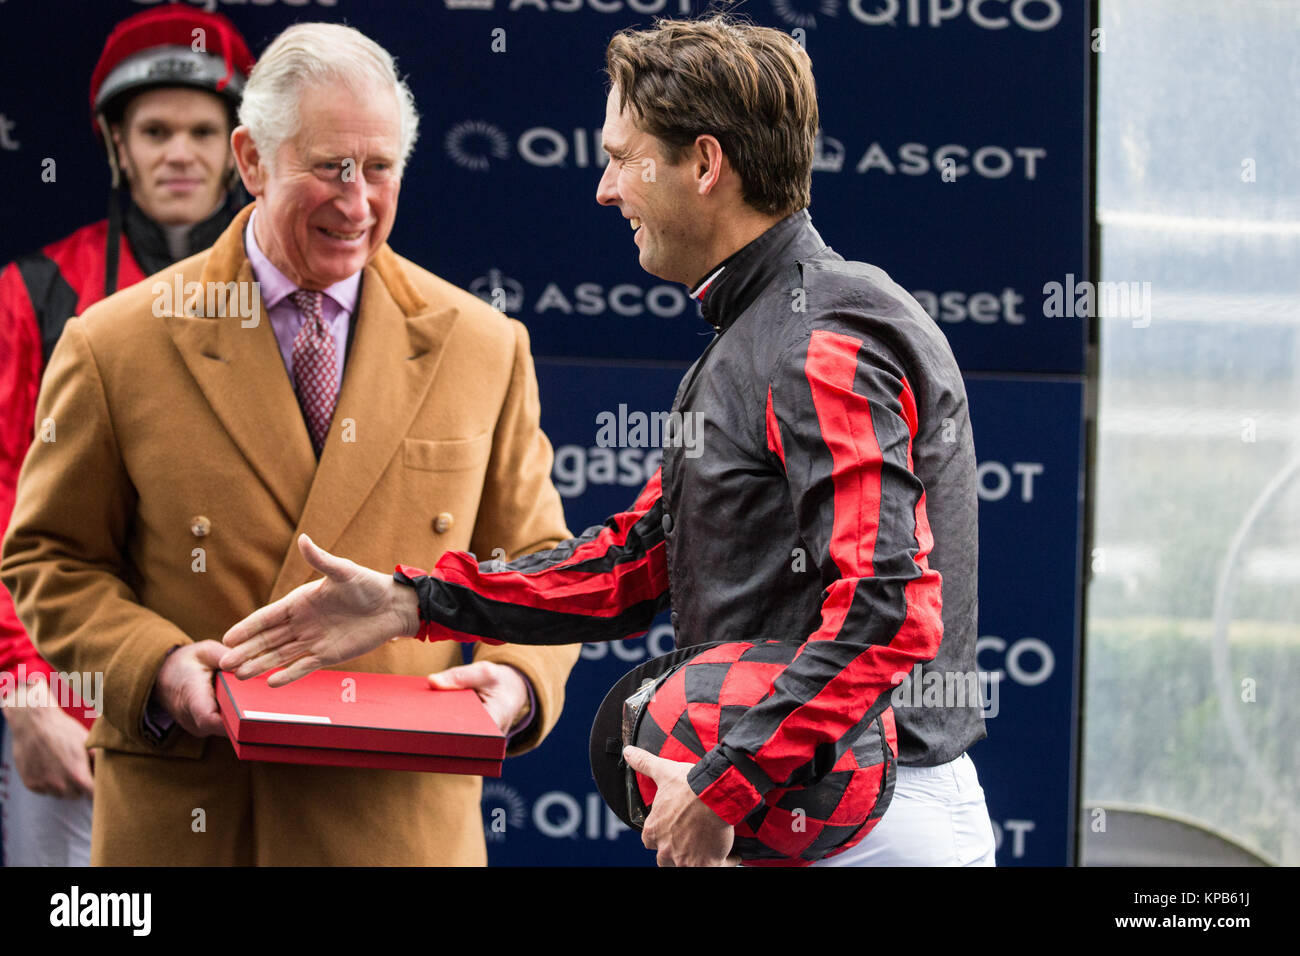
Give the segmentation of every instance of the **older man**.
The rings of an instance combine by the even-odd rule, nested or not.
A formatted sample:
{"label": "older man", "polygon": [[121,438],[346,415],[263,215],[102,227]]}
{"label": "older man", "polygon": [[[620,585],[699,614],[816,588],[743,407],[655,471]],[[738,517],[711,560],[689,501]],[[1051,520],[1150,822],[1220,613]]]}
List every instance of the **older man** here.
{"label": "older man", "polygon": [[[678,645],[756,638],[799,643],[800,652],[773,683],[770,695],[743,713],[720,743],[692,766],[628,748],[627,763],[658,783],[643,837],[665,865],[725,862],[736,824],[761,807],[769,791],[815,780],[837,763],[859,728],[891,706],[892,690],[915,669],[943,685],[976,677],[976,472],[964,385],[945,337],[915,301],[876,267],[845,261],[824,243],[807,214],[818,112],[810,60],[798,44],[780,31],[714,17],[619,32],[607,48],[609,91],[602,137],[609,160],[595,197],[628,218],[641,265],[650,274],[687,284],[717,336],[681,383],[672,413],[702,423],[696,456],[666,441],[663,465],[628,511],[555,550],[513,564],[475,563],[472,555],[446,554],[431,572],[400,566],[391,581],[301,541],[303,552],[327,576],[231,629],[224,665],[244,678],[289,661],[279,683],[405,634],[454,639],[494,638],[533,643],[610,639],[641,631],[668,599]],[[899,770],[892,802],[879,827],[831,864],[991,865],[994,834],[968,748],[986,734],[976,697],[896,710]]]}
{"label": "older man", "polygon": [[[266,50],[249,79],[232,143],[243,182],[256,199],[209,250],[107,300],[70,323],[50,362],[36,417],[57,429],[55,440],[35,442],[22,474],[2,574],[39,649],[59,669],[104,673],[104,712],[89,742],[98,748],[92,862],[99,864],[482,864],[485,859],[477,777],[240,762],[223,736],[212,683],[223,631],[252,609],[306,582],[314,574],[292,543],[304,531],[371,564],[391,563],[414,552],[434,560],[450,547],[517,556],[567,538],[558,495],[550,484],[551,447],[539,428],[536,384],[524,328],[388,249],[404,165],[417,132],[414,105],[387,52],[351,28],[305,23],[287,29]],[[436,684],[475,687],[517,751],[538,743],[557,719],[576,648],[478,647],[473,664],[452,668],[459,655],[449,645],[402,643],[378,648],[355,664],[360,671],[437,675]]]}

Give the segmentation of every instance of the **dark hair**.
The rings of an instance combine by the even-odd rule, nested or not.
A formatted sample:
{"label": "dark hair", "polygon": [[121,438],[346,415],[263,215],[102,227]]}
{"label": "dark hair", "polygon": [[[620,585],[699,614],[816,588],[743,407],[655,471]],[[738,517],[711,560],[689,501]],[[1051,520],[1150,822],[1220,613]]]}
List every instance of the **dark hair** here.
{"label": "dark hair", "polygon": [[621,111],[630,108],[644,129],[665,143],[669,163],[679,162],[700,135],[714,135],[740,177],[744,201],[762,213],[784,216],[809,206],[814,145],[819,123],[815,87],[808,55],[792,37],[774,28],[761,27],[720,14],[701,20],[661,20],[648,30],[625,29],[614,35],[606,51],[606,70],[611,87],[618,88]]}

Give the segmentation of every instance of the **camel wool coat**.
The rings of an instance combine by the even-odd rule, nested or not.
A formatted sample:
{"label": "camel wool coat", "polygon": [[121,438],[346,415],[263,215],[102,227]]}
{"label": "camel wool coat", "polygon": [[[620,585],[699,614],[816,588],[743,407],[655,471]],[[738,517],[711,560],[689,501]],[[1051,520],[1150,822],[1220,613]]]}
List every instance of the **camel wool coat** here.
{"label": "camel wool coat", "polygon": [[[553,545],[569,536],[550,474],[553,450],[540,428],[538,391],[525,328],[383,246],[365,268],[338,404],[318,463],[270,322],[258,305],[256,326],[238,314],[238,284],[254,281],[242,239],[252,206],[242,211],[213,247],[103,301],[69,322],[47,368],[37,408],[37,436],[23,466],[0,574],[39,650],[57,671],[103,673],[103,711],[88,742],[96,750],[93,864],[276,864],[483,865],[486,859],[477,776],[239,762],[225,737],[194,738],[176,726],[160,743],[144,730],[143,713],[168,650],[195,640],[216,639],[245,615],[316,577],[294,544],[301,531],[327,550],[382,571],[400,562],[430,568],[448,548],[510,558]],[[535,719],[510,752],[537,745],[557,720],[578,647],[475,646],[475,658],[513,665],[530,680],[536,699]],[[461,663],[460,644],[398,639],[340,669],[422,675]],[[229,297],[223,318],[169,308],[159,283],[174,285],[174,272]]]}

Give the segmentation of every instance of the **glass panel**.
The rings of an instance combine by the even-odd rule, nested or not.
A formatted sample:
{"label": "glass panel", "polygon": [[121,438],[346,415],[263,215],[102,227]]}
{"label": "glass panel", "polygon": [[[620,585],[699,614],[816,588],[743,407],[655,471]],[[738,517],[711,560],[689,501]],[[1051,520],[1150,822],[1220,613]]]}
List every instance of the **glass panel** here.
{"label": "glass panel", "polygon": [[1100,11],[1097,198],[1101,237],[1100,375],[1094,542],[1086,640],[1083,859],[1087,864],[1105,818],[1089,808],[1127,805],[1190,818],[1274,862],[1300,864],[1300,404],[1300,3],[1208,0],[1102,0]]}

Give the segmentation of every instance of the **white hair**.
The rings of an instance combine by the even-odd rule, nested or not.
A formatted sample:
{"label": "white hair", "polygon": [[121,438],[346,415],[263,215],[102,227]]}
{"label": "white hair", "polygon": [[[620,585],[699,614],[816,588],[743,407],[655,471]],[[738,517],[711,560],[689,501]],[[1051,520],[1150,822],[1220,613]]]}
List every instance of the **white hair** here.
{"label": "white hair", "polygon": [[269,166],[282,144],[297,134],[300,126],[299,101],[304,87],[339,81],[366,95],[377,85],[393,89],[400,113],[400,154],[397,172],[399,177],[414,146],[418,130],[418,116],[410,88],[397,73],[393,57],[377,43],[351,27],[329,23],[303,23],[292,25],[275,38],[257,61],[246,85],[239,110],[239,122],[247,127],[264,160]]}

